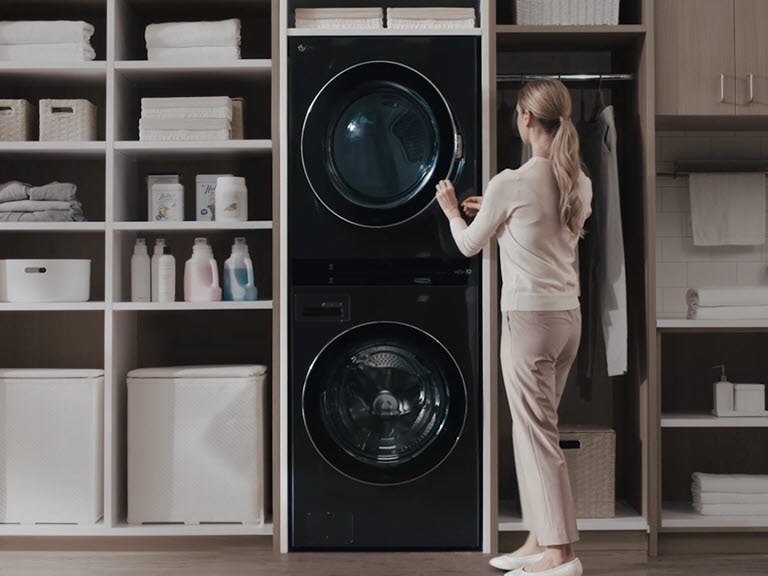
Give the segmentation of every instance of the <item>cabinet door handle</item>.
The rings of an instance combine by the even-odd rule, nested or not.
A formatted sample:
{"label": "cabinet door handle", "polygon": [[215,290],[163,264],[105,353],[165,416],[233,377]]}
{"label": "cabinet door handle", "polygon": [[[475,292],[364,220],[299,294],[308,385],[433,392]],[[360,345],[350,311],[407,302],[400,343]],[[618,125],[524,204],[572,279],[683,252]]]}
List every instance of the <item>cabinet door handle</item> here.
{"label": "cabinet door handle", "polygon": [[724,102],[725,98],[724,90],[725,86],[724,87],[725,81],[725,76],[724,74],[720,74],[720,98],[719,102],[722,103]]}
{"label": "cabinet door handle", "polygon": [[754,100],[754,74],[748,74],[749,86],[749,94],[748,103],[752,103]]}

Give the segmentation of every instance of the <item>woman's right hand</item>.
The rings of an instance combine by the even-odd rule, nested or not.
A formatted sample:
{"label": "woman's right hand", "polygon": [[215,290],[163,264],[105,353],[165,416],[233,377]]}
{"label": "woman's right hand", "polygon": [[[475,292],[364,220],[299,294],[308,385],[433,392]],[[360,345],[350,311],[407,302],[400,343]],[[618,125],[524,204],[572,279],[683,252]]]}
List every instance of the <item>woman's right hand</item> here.
{"label": "woman's right hand", "polygon": [[467,216],[472,217],[476,216],[476,215],[480,209],[483,200],[483,196],[470,196],[461,201],[461,207],[463,211]]}

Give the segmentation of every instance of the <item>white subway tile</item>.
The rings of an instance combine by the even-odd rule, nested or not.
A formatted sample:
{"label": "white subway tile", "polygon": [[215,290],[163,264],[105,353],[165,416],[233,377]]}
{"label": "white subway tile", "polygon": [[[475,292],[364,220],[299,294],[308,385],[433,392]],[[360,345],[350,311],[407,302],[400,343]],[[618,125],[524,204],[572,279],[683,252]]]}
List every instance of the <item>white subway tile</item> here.
{"label": "white subway tile", "polygon": [[738,285],[738,264],[735,262],[695,262],[687,264],[687,285],[695,287],[706,286],[731,286]]}
{"label": "white subway tile", "polygon": [[761,140],[759,137],[739,135],[729,137],[711,138],[711,154],[714,159],[720,157],[727,158],[752,159],[761,157]]}
{"label": "white subway tile", "polygon": [[691,238],[662,238],[662,256],[661,261],[666,262],[694,262],[711,261],[711,257],[709,247],[704,247],[694,246]]}
{"label": "white subway tile", "polygon": [[686,136],[684,137],[675,137],[663,138],[661,149],[661,157],[662,161],[669,161],[673,162],[677,160],[707,158],[711,156],[711,138],[698,136]]}
{"label": "white subway tile", "polygon": [[692,219],[690,213],[686,213],[684,216],[683,229],[682,228],[683,237],[692,237],[693,233],[692,228]]}
{"label": "white subway tile", "polygon": [[685,298],[687,287],[666,287],[662,289],[663,293],[662,300],[662,312],[678,314],[684,317],[687,311],[687,306]]}
{"label": "white subway tile", "polygon": [[656,266],[656,283],[657,287],[675,287],[686,285],[687,281],[687,263],[658,263]]}
{"label": "white subway tile", "polygon": [[738,283],[740,285],[764,285],[768,284],[768,267],[765,263],[741,262],[737,264],[738,273],[737,271]]}
{"label": "white subway tile", "polygon": [[663,260],[663,244],[662,239],[657,237],[656,240],[656,262],[662,262]]}
{"label": "white subway tile", "polygon": [[677,212],[657,212],[656,217],[656,237],[681,237],[683,234],[683,224],[685,216],[685,213]]}
{"label": "white subway tile", "polygon": [[657,286],[655,292],[656,295],[655,300],[655,307],[657,315],[663,312],[663,288]]}
{"label": "white subway tile", "polygon": [[690,212],[690,194],[687,188],[667,188],[663,189],[661,201],[661,212]]}
{"label": "white subway tile", "polygon": [[712,256],[712,260],[718,262],[760,262],[763,258],[763,246],[713,246],[709,247]]}

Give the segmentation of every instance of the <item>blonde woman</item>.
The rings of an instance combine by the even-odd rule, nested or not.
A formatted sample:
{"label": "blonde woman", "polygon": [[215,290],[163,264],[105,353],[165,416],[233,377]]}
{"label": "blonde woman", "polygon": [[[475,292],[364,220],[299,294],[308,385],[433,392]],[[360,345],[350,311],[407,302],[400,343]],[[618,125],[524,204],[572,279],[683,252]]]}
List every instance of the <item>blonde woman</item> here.
{"label": "blonde woman", "polygon": [[523,517],[530,530],[526,543],[518,550],[492,559],[491,566],[510,571],[508,575],[581,576],[582,567],[573,547],[578,538],[574,507],[565,459],[559,445],[557,408],[579,345],[581,326],[578,273],[575,264],[577,246],[585,221],[591,211],[592,183],[580,168],[578,135],[571,120],[571,100],[567,89],[560,81],[545,79],[524,84],[518,95],[517,124],[522,140],[531,145],[533,157],[517,170],[504,170],[490,181],[484,196],[464,199],[462,209],[475,220],[468,226],[461,217],[454,189],[449,180],[438,182],[436,198],[449,221],[453,237],[460,251],[467,256],[477,254],[494,235],[498,242],[503,286],[500,301],[502,330],[500,352],[503,377],[512,417],[514,453]]}

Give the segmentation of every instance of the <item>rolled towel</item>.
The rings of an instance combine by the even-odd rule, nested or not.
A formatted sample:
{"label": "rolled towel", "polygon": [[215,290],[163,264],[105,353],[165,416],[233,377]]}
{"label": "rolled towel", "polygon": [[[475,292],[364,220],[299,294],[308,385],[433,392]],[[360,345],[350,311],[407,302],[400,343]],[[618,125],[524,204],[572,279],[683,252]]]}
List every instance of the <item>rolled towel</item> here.
{"label": "rolled towel", "polygon": [[230,19],[217,21],[171,22],[150,24],[145,29],[145,40],[147,48],[161,48],[203,46],[239,46],[241,38],[241,24],[239,19]]}
{"label": "rolled towel", "polygon": [[82,21],[55,20],[51,21],[0,21],[0,44],[12,45],[19,44],[48,44],[88,42],[94,32],[94,27],[89,23]]}
{"label": "rolled towel", "polygon": [[742,474],[712,474],[708,473],[694,472],[692,475],[692,488],[701,492],[719,492],[740,493],[749,494],[753,493],[762,494],[768,493],[768,475]]}
{"label": "rolled towel", "polygon": [[90,61],[95,58],[95,52],[90,45],[80,42],[67,43],[30,44],[8,45],[0,44],[0,60],[43,63],[58,62],[77,62]]}
{"label": "rolled towel", "polygon": [[20,200],[24,200],[28,198],[27,188],[28,189],[30,185],[19,181],[10,181],[0,185],[0,203],[10,202]]}
{"label": "rolled towel", "polygon": [[186,62],[193,62],[196,64],[217,63],[227,61],[239,60],[241,56],[239,46],[211,46],[207,47],[159,47],[155,48],[151,47],[147,49],[149,61]]}

